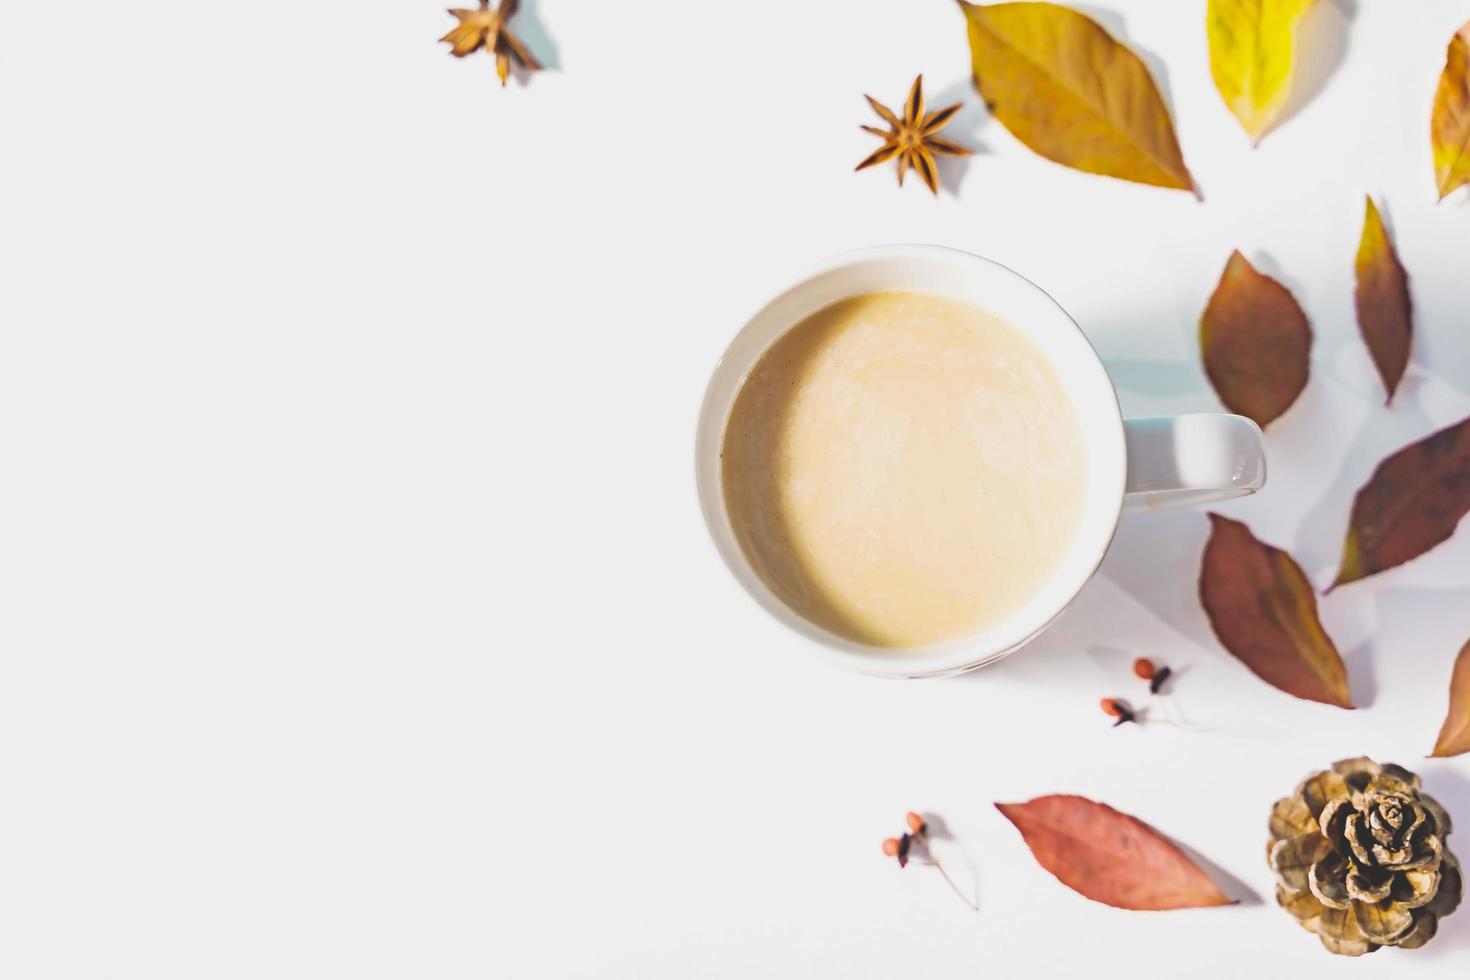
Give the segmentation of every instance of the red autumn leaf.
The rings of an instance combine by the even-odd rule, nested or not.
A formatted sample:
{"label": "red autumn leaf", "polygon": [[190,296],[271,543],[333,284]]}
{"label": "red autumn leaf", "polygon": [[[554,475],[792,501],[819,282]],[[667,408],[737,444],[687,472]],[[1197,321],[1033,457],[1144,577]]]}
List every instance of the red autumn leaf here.
{"label": "red autumn leaf", "polygon": [[1232,904],[1206,873],[1176,845],[1140,820],[1099,803],[1074,795],[1048,795],[1020,804],[996,804],[997,809],[1018,829],[1038,862],[1061,882],[1089,899],[1119,908],[1134,910],[1163,910]]}
{"label": "red autumn leaf", "polygon": [[1312,333],[1305,314],[1286,287],[1274,279],[1258,272],[1239,251],[1234,251],[1200,321],[1200,339],[1205,370],[1220,399],[1231,411],[1247,416],[1263,428],[1283,414],[1295,401],[1307,384]]}
{"label": "red autumn leaf", "polygon": [[1436,757],[1446,757],[1470,752],[1470,641],[1460,651],[1453,669],[1450,687],[1449,708],[1432,755]]}
{"label": "red autumn leaf", "polygon": [[1400,450],[1382,462],[1355,497],[1341,568],[1332,587],[1361,579],[1416,558],[1448,539],[1470,509],[1470,417]]}
{"label": "red autumn leaf", "polygon": [[1356,309],[1360,331],[1387,392],[1387,400],[1391,401],[1408,363],[1411,341],[1411,304],[1406,273],[1398,258],[1376,205],[1369,196],[1356,264]]}
{"label": "red autumn leaf", "polygon": [[1262,680],[1295,697],[1353,709],[1344,663],[1318,618],[1315,592],[1302,570],[1287,553],[1258,541],[1244,524],[1211,513],[1212,531],[1204,553],[1200,583],[1201,602],[1220,643]]}

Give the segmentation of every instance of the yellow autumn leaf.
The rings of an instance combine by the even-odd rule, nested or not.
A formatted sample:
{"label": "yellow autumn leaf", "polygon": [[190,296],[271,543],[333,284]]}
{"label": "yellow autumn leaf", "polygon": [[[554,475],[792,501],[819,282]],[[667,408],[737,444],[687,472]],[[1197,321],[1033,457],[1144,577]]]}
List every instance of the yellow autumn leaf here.
{"label": "yellow autumn leaf", "polygon": [[1278,118],[1289,97],[1293,74],[1297,24],[1315,0],[1209,0],[1207,11],[1207,31],[1213,80],[1225,103],[1257,145]]}
{"label": "yellow autumn leaf", "polygon": [[1446,64],[1440,79],[1434,104],[1431,127],[1432,144],[1438,191],[1441,200],[1460,187],[1470,184],[1470,22],[1466,22],[1453,37],[1448,48]]}
{"label": "yellow autumn leaf", "polygon": [[1003,3],[981,6],[958,0],[967,20],[975,81],[993,116],[1032,150],[1056,162],[1087,172],[1168,188],[1196,190],[1185,164],[1168,110],[1143,62],[1090,18],[1074,10],[1051,3],[1033,2]]}

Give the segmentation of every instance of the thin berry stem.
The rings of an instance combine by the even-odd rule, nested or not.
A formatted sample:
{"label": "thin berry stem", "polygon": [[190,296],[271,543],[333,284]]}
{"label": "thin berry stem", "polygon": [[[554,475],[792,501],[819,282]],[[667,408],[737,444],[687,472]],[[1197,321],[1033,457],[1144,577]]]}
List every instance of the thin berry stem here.
{"label": "thin berry stem", "polygon": [[1159,721],[1185,731],[1194,732],[1205,732],[1207,729],[1189,722],[1173,698],[1167,695],[1161,694],[1153,696],[1163,716]]}
{"label": "thin berry stem", "polygon": [[974,911],[979,912],[978,905],[965,895],[949,875],[940,862],[936,860],[925,860],[917,862],[931,867],[937,870],[954,893],[969,907]]}

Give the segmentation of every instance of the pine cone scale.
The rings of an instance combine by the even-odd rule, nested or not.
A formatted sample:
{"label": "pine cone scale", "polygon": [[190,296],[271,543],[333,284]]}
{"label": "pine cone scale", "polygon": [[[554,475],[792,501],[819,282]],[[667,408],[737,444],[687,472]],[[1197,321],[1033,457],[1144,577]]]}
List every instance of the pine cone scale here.
{"label": "pine cone scale", "polygon": [[1308,833],[1317,825],[1317,819],[1299,796],[1282,798],[1274,805],[1270,821],[1270,829],[1273,840],[1296,836]]}
{"label": "pine cone scale", "polygon": [[1453,855],[1448,855],[1441,866],[1441,881],[1434,897],[1424,905],[1425,911],[1436,917],[1443,917],[1455,911],[1461,903],[1463,892],[1463,876],[1458,862]]}
{"label": "pine cone scale", "polygon": [[1417,910],[1414,914],[1415,924],[1413,929],[1395,944],[1397,948],[1404,949],[1418,948],[1426,943],[1436,935],[1438,927],[1438,917],[1430,914],[1423,914]]}
{"label": "pine cone scale", "polygon": [[1375,903],[1390,897],[1395,889],[1395,879],[1390,876],[1380,876],[1375,879],[1373,875],[1361,873],[1351,873],[1346,876],[1346,890],[1351,899],[1358,902]]}
{"label": "pine cone scale", "polygon": [[1354,903],[1353,908],[1360,930],[1366,939],[1378,945],[1392,945],[1409,932],[1415,923],[1412,911],[1390,901],[1378,903]]}
{"label": "pine cone scale", "polygon": [[1334,909],[1347,910],[1353,906],[1353,900],[1346,885],[1347,873],[1347,864],[1340,855],[1333,853],[1314,863],[1310,868],[1308,884],[1311,891],[1324,906]]}

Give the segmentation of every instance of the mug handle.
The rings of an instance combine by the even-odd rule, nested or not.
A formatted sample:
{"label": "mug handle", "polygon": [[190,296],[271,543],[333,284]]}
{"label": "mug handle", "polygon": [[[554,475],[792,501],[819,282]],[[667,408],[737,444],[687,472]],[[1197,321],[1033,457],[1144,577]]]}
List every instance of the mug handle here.
{"label": "mug handle", "polygon": [[1266,464],[1261,430],[1252,420],[1238,415],[1209,413],[1124,420],[1128,461],[1124,513],[1129,513],[1209,503],[1255,493],[1266,483]]}

